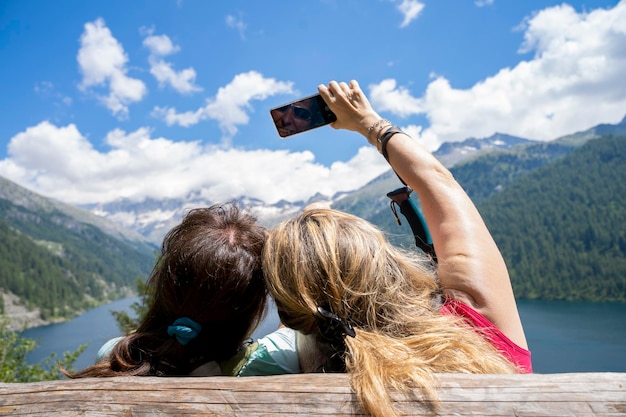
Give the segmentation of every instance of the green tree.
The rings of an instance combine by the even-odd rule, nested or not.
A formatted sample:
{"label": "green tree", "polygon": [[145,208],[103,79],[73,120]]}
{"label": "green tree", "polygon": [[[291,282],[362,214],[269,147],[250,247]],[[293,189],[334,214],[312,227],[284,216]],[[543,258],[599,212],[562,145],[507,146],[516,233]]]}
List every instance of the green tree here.
{"label": "green tree", "polygon": [[117,322],[118,327],[124,334],[128,334],[135,330],[138,326],[140,321],[145,317],[149,305],[152,299],[152,295],[146,283],[141,278],[137,278],[135,283],[138,294],[142,294],[139,301],[134,302],[130,305],[130,309],[134,312],[134,318],[125,311],[111,310],[111,312]]}
{"label": "green tree", "polygon": [[79,355],[87,348],[87,344],[80,345],[77,350],[73,352],[64,352],[62,359],[57,359],[56,354],[52,354],[41,363],[37,364],[29,364],[26,360],[26,356],[37,347],[37,341],[25,337],[19,332],[15,332],[8,329],[8,319],[4,314],[0,318],[0,381],[9,383],[22,382],[33,382],[62,379],[63,376],[59,368],[63,368],[70,371],[74,371],[73,366]]}

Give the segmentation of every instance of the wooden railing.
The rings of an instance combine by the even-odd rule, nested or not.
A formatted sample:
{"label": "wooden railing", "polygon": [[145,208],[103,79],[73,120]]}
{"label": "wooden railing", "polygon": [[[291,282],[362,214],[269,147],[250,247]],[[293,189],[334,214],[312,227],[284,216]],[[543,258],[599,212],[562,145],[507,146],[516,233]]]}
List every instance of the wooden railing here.
{"label": "wooden railing", "polygon": [[[0,384],[0,415],[52,417],[75,416],[277,416],[337,416],[362,415],[345,374],[300,374],[279,376],[234,378],[230,377],[183,378],[131,377],[70,380],[17,384]],[[500,375],[466,375],[452,374],[440,375],[440,405],[435,414],[442,416],[626,416],[626,373],[572,373],[568,374]],[[420,402],[413,392],[402,394],[395,394],[393,398],[398,410],[409,416],[432,415],[432,404]]]}

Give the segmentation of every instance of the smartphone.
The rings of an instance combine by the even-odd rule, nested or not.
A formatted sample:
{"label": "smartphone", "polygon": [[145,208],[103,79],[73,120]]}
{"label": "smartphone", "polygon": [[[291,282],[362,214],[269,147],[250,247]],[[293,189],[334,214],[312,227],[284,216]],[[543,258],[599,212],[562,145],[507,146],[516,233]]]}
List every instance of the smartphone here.
{"label": "smartphone", "polygon": [[318,93],[281,106],[271,109],[270,113],[280,137],[284,138],[299,133],[323,126],[336,121],[336,117]]}

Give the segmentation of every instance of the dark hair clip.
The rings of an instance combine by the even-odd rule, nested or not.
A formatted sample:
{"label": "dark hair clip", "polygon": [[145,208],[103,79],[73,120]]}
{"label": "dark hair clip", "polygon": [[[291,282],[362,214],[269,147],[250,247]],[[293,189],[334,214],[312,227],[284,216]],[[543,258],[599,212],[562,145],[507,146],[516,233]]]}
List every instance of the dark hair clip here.
{"label": "dark hair clip", "polygon": [[351,337],[356,337],[356,332],[350,323],[344,319],[339,317],[332,312],[325,309],[324,307],[318,306],[317,310],[321,317],[317,316],[316,317],[322,336],[328,341],[332,342],[339,341],[343,341],[343,337],[347,335]]}

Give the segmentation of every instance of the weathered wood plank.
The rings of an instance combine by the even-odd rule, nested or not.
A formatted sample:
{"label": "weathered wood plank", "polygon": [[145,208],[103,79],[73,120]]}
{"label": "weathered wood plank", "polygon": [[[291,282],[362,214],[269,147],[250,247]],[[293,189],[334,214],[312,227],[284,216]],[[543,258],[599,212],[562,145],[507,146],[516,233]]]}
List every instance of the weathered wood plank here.
{"label": "weathered wood plank", "polygon": [[[138,416],[144,417],[161,416],[321,416],[361,415],[357,401],[350,389],[346,375],[332,374],[309,374],[264,377],[156,378],[141,377],[70,380],[22,384],[0,384],[0,416]],[[572,374],[494,375],[441,375],[439,416],[626,416],[626,373],[577,373]],[[407,416],[430,416],[429,404],[418,401],[419,391],[413,390],[407,393],[394,393],[394,402]]]}

